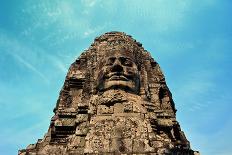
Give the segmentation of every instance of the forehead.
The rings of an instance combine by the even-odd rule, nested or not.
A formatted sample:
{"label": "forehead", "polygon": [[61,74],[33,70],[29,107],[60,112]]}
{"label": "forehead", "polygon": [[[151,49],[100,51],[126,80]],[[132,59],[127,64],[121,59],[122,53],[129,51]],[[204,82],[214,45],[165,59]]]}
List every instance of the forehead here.
{"label": "forehead", "polygon": [[132,54],[133,53],[124,49],[112,49],[114,50],[110,50],[106,52],[106,58],[113,57],[124,57],[128,58],[132,60],[135,60],[134,55]]}

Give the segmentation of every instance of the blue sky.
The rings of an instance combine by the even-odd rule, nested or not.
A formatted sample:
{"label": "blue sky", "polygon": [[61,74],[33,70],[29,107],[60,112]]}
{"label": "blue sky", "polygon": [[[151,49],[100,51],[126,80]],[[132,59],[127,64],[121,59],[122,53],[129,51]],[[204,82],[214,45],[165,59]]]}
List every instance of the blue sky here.
{"label": "blue sky", "polygon": [[232,106],[231,83],[232,75],[231,71],[232,49],[232,1],[228,0],[112,0],[53,0],[35,1],[29,0],[19,1],[7,0],[1,1],[0,10],[0,105],[1,110],[0,125],[0,154],[8,155],[16,154],[18,149],[25,148],[29,143],[34,143],[46,133],[54,108],[68,68],[73,61],[91,44],[96,36],[109,31],[123,31],[131,35],[143,44],[144,48],[148,50],[160,65],[166,77],[167,83],[173,95],[177,110],[177,118],[193,149],[198,150],[204,155],[232,155],[232,141],[232,117],[231,112]]}

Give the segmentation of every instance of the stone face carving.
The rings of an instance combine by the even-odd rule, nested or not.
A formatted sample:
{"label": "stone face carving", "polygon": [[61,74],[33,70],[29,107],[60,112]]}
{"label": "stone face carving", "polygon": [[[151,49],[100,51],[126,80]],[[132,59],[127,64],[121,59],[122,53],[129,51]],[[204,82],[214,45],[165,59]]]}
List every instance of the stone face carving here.
{"label": "stone face carving", "polygon": [[99,91],[105,91],[109,89],[123,89],[123,90],[132,92],[137,94],[139,90],[139,85],[140,83],[138,69],[136,64],[135,63],[135,59],[133,55],[133,54],[128,51],[126,51],[126,49],[121,48],[119,49],[113,49],[109,51],[106,53],[106,57],[101,60],[99,67],[98,80],[97,78],[98,83],[97,86]]}
{"label": "stone face carving", "polygon": [[25,149],[19,151],[19,155],[32,155],[37,154],[42,155],[49,154],[54,155],[95,154],[152,154],[156,155],[171,154],[195,155],[200,153],[191,150],[189,142],[181,130],[180,126],[175,117],[176,110],[173,102],[171,93],[166,84],[165,79],[158,65],[146,50],[145,51],[140,43],[135,41],[132,37],[121,32],[110,32],[97,37],[94,42],[70,67],[54,111],[55,114],[51,120],[50,126],[43,139],[38,140],[37,144],[31,144]]}

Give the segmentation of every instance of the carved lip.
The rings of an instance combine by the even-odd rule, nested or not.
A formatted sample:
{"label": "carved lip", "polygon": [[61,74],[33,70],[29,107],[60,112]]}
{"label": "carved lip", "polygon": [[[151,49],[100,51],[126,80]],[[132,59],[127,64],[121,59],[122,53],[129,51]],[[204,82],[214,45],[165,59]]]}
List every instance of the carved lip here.
{"label": "carved lip", "polygon": [[123,81],[128,81],[128,78],[123,74],[108,74],[107,79],[110,80]]}

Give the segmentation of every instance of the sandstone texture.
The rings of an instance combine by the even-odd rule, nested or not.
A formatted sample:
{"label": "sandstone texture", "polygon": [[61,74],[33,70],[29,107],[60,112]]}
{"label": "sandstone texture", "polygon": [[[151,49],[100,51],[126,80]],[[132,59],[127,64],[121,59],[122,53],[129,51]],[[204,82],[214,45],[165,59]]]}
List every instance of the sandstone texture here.
{"label": "sandstone texture", "polygon": [[176,111],[171,92],[169,90],[165,81],[165,78],[157,62],[151,57],[150,53],[143,48],[141,44],[128,35],[122,32],[108,32],[96,38],[89,48],[81,54],[79,58],[71,65],[68,72],[62,89],[59,96],[49,128],[43,139],[39,139],[37,143],[29,145],[27,148],[19,151],[19,155],[67,155],[98,154],[111,155],[115,154],[156,155],[198,155],[200,152],[194,151],[190,148],[190,144],[176,119]]}

